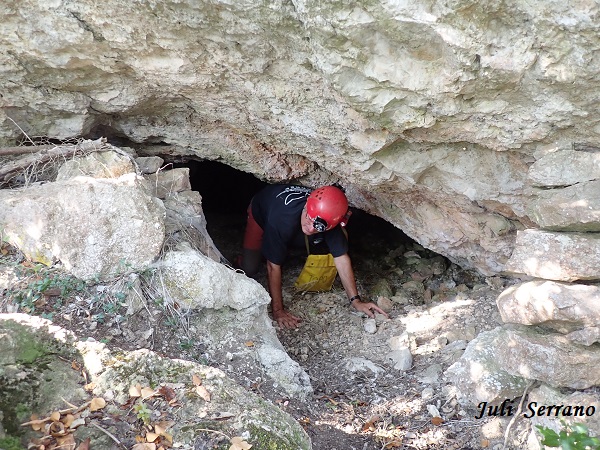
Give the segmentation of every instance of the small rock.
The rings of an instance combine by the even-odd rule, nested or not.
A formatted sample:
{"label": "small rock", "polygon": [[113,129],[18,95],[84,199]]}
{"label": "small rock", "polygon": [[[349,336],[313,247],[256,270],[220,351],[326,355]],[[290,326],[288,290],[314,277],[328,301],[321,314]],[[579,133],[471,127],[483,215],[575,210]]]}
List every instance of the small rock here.
{"label": "small rock", "polygon": [[398,291],[395,296],[391,297],[390,299],[392,302],[402,306],[406,305],[410,303],[410,297],[405,293],[401,291]]}
{"label": "small rock", "polygon": [[431,404],[430,404],[426,406],[427,410],[432,417],[441,417],[440,413],[437,407]]}
{"label": "small rock", "polygon": [[387,313],[388,313],[392,310],[393,306],[393,303],[391,299],[390,301],[390,298],[384,296],[380,296],[377,300],[377,306]]}
{"label": "small rock", "polygon": [[414,337],[407,332],[405,332],[400,335],[394,336],[388,340],[388,345],[392,351],[396,350],[400,350],[404,348],[412,348],[410,349],[416,348],[416,342]]}
{"label": "small rock", "polygon": [[419,281],[412,280],[404,283],[402,286],[403,289],[416,296],[420,296],[424,294],[425,290],[423,283]]}
{"label": "small rock", "polygon": [[425,303],[430,303],[432,299],[433,294],[431,290],[432,289],[426,289],[423,295],[423,299]]}
{"label": "small rock", "polygon": [[440,336],[435,339],[436,344],[441,348],[446,346],[447,345],[449,341],[447,337],[443,336]]}
{"label": "small rock", "polygon": [[420,383],[431,384],[438,383],[440,376],[442,372],[442,366],[439,364],[433,364],[426,369],[420,374],[419,379]]}
{"label": "small rock", "polygon": [[412,366],[413,359],[409,348],[405,347],[398,350],[394,350],[386,355],[386,358],[390,360],[395,364],[393,369],[400,370],[409,370]]}
{"label": "small rock", "polygon": [[432,388],[428,387],[423,390],[421,394],[421,398],[426,401],[432,399],[434,395],[434,391]]}
{"label": "small rock", "polygon": [[393,296],[393,291],[389,283],[386,279],[382,278],[383,279],[378,280],[371,290],[371,298],[377,298],[380,296],[389,297]]}
{"label": "small rock", "polygon": [[367,370],[371,371],[376,375],[382,374],[385,370],[371,361],[367,359],[358,357],[349,358],[346,362],[345,367],[348,371],[353,372],[363,372]]}
{"label": "small rock", "polygon": [[154,156],[150,157],[140,157],[134,158],[142,174],[148,174],[157,172],[162,166],[164,162],[162,158]]}
{"label": "small rock", "polygon": [[376,323],[379,324],[389,319],[384,315],[379,313],[376,313],[374,314]]}
{"label": "small rock", "polygon": [[375,319],[366,319],[364,322],[363,326],[366,333],[373,334],[377,331],[377,326],[376,321]]}

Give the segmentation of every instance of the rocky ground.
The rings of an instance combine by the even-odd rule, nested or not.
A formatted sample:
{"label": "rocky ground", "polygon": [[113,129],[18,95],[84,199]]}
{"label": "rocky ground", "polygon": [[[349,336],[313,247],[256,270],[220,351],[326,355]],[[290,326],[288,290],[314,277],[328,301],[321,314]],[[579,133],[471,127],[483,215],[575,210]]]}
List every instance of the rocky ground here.
{"label": "rocky ground", "polygon": [[[381,222],[359,219],[351,234],[352,257],[361,292],[389,311],[390,318],[369,319],[348,308],[343,290],[338,283],[330,293],[304,295],[294,292],[293,283],[302,265],[302,253],[293,253],[285,270],[284,300],[292,312],[304,318],[302,326],[295,330],[278,330],[279,338],[291,356],[309,373],[315,394],[308,404],[289,398],[265,376],[236,363],[234,358],[209,353],[203,343],[190,338],[185,326],[192,318],[158,303],[149,303],[136,314],[128,315],[126,304],[115,287],[106,285],[84,286],[75,279],[59,277],[56,269],[42,269],[23,260],[14,249],[3,246],[0,265],[20,277],[13,290],[4,292],[0,312],[17,311],[43,315],[82,337],[92,337],[116,348],[131,349],[146,347],[170,357],[190,359],[221,368],[242,385],[276,404],[300,422],[311,436],[314,450],[434,449],[524,448],[530,426],[524,418],[516,421],[505,439],[508,418],[474,419],[475,407],[465,409],[456,403],[453,387],[444,380],[443,372],[460,357],[468,342],[480,332],[496,327],[500,322],[494,300],[513,280],[500,277],[484,277],[461,269],[442,257],[422,248],[398,231]],[[209,231],[225,257],[232,258],[239,247],[241,220],[221,216],[209,218]],[[408,370],[394,368],[406,362],[391,351],[397,341],[408,342],[413,357]],[[264,272],[258,279],[264,284]]]}

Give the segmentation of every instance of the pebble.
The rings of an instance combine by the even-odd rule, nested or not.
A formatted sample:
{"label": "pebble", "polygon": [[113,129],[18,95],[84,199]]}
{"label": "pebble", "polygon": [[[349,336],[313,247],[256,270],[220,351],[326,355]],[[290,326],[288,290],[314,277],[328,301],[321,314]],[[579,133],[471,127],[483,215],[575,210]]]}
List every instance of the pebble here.
{"label": "pebble", "polygon": [[385,356],[394,362],[394,369],[404,371],[409,370],[412,366],[413,360],[412,355],[409,348],[405,347],[400,349],[392,351]]}
{"label": "pebble", "polygon": [[393,307],[393,303],[389,298],[384,296],[380,296],[377,300],[377,306],[387,313],[391,311]]}
{"label": "pebble", "polygon": [[431,404],[430,404],[426,406],[427,410],[432,417],[441,417],[440,413],[437,407]]}
{"label": "pebble", "polygon": [[420,382],[428,384],[438,383],[440,376],[442,372],[442,368],[441,364],[433,364],[426,369],[420,374],[419,379]]}
{"label": "pebble", "polygon": [[423,390],[421,394],[422,399],[426,401],[432,399],[434,395],[434,391],[433,389],[428,387]]}
{"label": "pebble", "polygon": [[377,327],[376,320],[374,319],[366,319],[364,322],[363,326],[365,331],[369,334],[373,334],[377,331]]}

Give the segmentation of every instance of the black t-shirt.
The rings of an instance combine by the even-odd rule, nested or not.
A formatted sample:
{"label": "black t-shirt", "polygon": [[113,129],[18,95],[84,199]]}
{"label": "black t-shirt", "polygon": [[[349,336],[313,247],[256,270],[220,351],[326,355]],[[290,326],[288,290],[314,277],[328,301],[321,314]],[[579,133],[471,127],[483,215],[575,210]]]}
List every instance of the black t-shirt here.
{"label": "black t-shirt", "polygon": [[[311,190],[303,186],[285,185],[269,185],[253,197],[252,204],[252,213],[255,220],[264,231],[261,251],[266,259],[275,264],[281,265],[285,260],[289,246],[305,246],[304,235],[301,228],[301,214]],[[313,235],[307,237],[311,244],[323,240],[334,257],[342,256],[348,252],[348,245],[346,237],[339,225],[331,230]]]}

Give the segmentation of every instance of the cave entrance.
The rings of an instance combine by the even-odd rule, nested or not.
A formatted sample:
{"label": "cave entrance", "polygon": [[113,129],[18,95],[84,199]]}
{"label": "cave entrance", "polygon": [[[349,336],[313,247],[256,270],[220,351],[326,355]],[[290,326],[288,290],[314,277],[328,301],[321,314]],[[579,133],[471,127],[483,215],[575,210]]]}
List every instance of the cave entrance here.
{"label": "cave entrance", "polygon": [[[190,171],[191,188],[202,195],[202,207],[207,220],[207,229],[215,244],[225,258],[232,262],[241,251],[246,220],[246,210],[253,195],[268,184],[250,174],[236,169],[225,164],[213,161],[187,160],[189,161],[174,163],[174,167],[187,167]],[[382,271],[389,269],[390,260],[389,253],[395,249],[398,257],[402,257],[402,253],[398,249],[409,249],[417,244],[399,229],[382,219],[352,207],[353,214],[347,227],[350,239],[350,248],[349,252],[356,270],[376,265]],[[303,261],[305,253],[302,248],[291,253],[291,260]]]}

